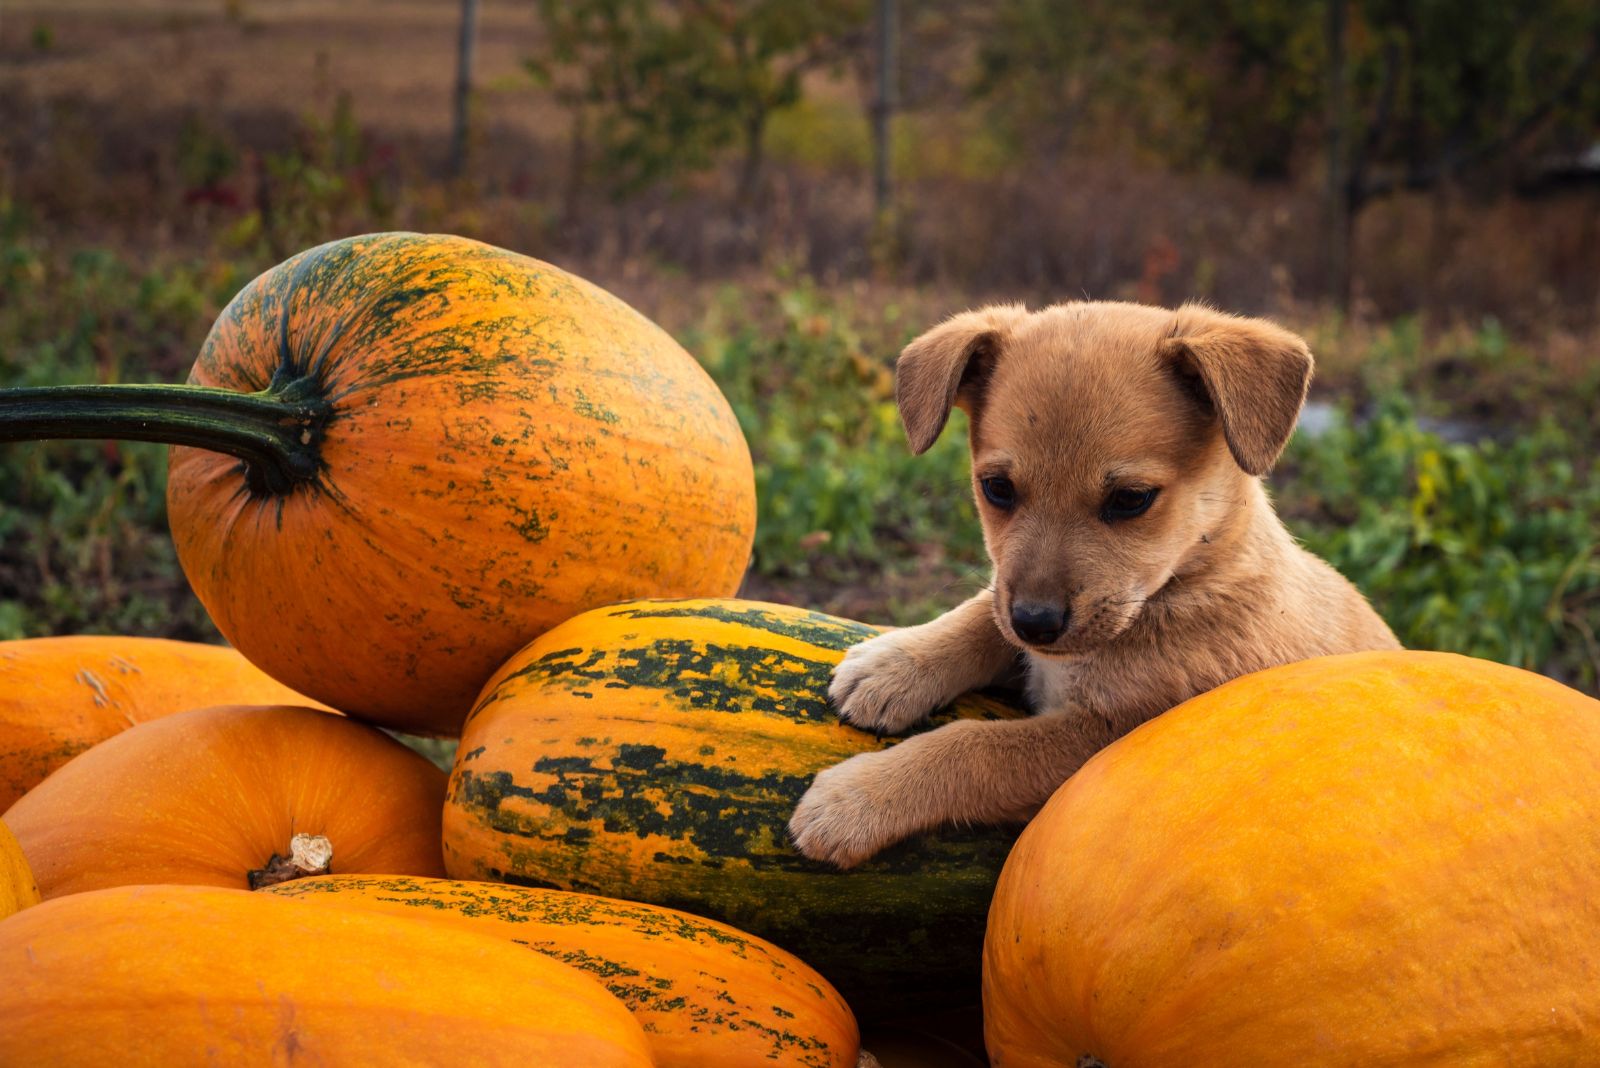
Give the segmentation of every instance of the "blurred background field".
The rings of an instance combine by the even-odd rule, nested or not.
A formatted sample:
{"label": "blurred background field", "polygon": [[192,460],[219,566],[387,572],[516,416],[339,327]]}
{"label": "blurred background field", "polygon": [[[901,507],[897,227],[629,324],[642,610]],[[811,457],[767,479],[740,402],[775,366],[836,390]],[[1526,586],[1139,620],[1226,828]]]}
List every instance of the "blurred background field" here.
{"label": "blurred background field", "polygon": [[[1595,693],[1600,636],[1600,10],[1590,3],[1356,2],[997,0],[993,3],[719,0],[186,1],[0,3],[0,385],[182,379],[214,315],[252,275],[303,247],[353,233],[394,228],[460,233],[548,259],[610,288],[667,327],[708,367],[736,407],[756,457],[761,518],[746,593],[880,622],[917,622],[965,597],[986,580],[960,433],[912,458],[893,409],[891,361],[904,341],[941,316],[990,298],[1196,300],[1276,318],[1307,334],[1320,361],[1312,411],[1270,484],[1292,529],[1364,588],[1408,645],[1457,650],[1536,668]],[[93,631],[215,638],[174,561],[163,514],[164,449],[131,444],[72,443],[0,448],[0,638]],[[464,127],[455,118],[459,31],[465,6],[478,8]],[[881,63],[882,8],[897,7],[891,67]]]}

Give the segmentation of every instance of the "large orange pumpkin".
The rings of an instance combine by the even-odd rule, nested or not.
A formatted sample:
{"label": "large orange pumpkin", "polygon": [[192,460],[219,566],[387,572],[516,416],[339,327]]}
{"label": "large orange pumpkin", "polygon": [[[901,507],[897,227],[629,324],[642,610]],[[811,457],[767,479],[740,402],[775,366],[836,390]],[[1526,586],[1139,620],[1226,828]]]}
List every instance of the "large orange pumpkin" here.
{"label": "large orange pumpkin", "polygon": [[182,710],[221,704],[308,704],[308,699],[270,678],[231,648],[188,642],[125,636],[62,636],[0,642],[0,812],[68,759],[134,724]]}
{"label": "large orange pumpkin", "polygon": [[646,1032],[658,1068],[742,1068],[769,1063],[794,1068],[856,1068],[859,1036],[851,1012],[825,979],[793,955],[737,929],[672,909],[590,895],[489,883],[382,876],[326,876],[290,881],[263,891],[326,906],[363,909],[448,924],[458,929],[492,935],[569,964],[597,977],[635,1016]]}
{"label": "large orange pumpkin", "polygon": [[168,506],[180,561],[198,596],[229,641],[275,678],[333,707],[401,730],[455,733],[482,683],[511,654],[546,629],[585,609],[637,596],[731,595],[742,577],[753,538],[755,507],[751,457],[730,407],[705,372],[664,332],[604,290],[538,260],[458,237],[396,233],[343,239],[303,252],[252,281],[223,311],[192,370],[189,386],[84,386],[0,391],[0,440],[54,436],[145,438],[179,445],[171,453]]}
{"label": "large orange pumpkin", "polygon": [[321,854],[331,847],[330,871],[442,876],[440,828],[446,776],[424,758],[375,729],[332,714],[298,707],[222,707],[182,712],[133,727],[74,758],[23,797],[5,813],[46,899],[105,887],[146,883],[200,884],[238,888],[296,874],[288,859],[300,853],[308,874]]}
{"label": "large orange pumpkin", "polygon": [[0,919],[40,902],[40,895],[29,866],[18,842],[5,823],[0,821]]}
{"label": "large orange pumpkin", "polygon": [[1600,1062],[1600,703],[1548,679],[1494,663],[1438,653],[1384,652],[1322,658],[1246,676],[1179,706],[1102,751],[1066,783],[1025,831],[1005,866],[990,913],[985,952],[985,1018],[990,1056],[999,1068],[1100,1064],[1113,1068],[1173,1065],[1550,1065]]}
{"label": "large orange pumpkin", "polygon": [[92,892],[47,902],[0,923],[0,1062],[11,1068],[131,1068],[193,1064],[252,1065],[438,1065],[650,1068],[644,1035],[625,1008],[593,979],[561,963],[497,939],[434,924],[348,910],[314,908],[262,894],[202,887],[142,886]]}

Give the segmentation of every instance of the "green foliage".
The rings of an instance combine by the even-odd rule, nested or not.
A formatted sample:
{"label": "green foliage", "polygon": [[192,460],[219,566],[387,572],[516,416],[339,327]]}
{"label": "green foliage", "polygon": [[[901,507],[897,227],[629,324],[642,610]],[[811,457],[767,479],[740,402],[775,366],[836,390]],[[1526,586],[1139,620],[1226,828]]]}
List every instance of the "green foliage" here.
{"label": "green foliage", "polygon": [[1165,69],[1169,51],[1163,16],[1145,9],[1152,5],[1113,0],[1006,0],[990,7],[988,23],[979,37],[974,66],[964,90],[986,105],[990,122],[1018,145],[1038,144],[1055,156],[1070,148],[1126,148],[1135,143],[1158,145],[1181,158],[1180,144],[1197,137],[1199,123],[1180,89],[1191,68]]}
{"label": "green foliage", "polygon": [[871,165],[872,147],[868,117],[861,108],[846,101],[805,98],[772,115],[767,141],[768,150],[774,158],[834,169],[864,171]]}
{"label": "green foliage", "polygon": [[680,0],[664,3],[644,0],[538,0],[545,32],[541,51],[526,62],[535,78],[556,86],[563,102],[574,110],[580,145],[592,138],[594,150],[587,162],[590,177],[620,195],[673,175],[706,168],[730,145],[744,145],[747,185],[760,161],[765,125],[772,112],[800,100],[804,73],[837,57],[841,39],[865,20],[864,0],[818,0],[800,5],[784,0]]}
{"label": "green foliage", "polygon": [[851,323],[851,317],[810,288],[798,288],[774,297],[770,321],[751,314],[748,294],[730,291],[710,324],[686,340],[715,377],[735,409],[755,458],[758,507],[755,568],[769,576],[903,566],[926,556],[930,548],[974,565],[981,561],[981,545],[968,474],[964,417],[957,411],[939,442],[922,458],[910,455],[894,404],[891,360],[915,328],[893,320],[879,325],[870,348]]}
{"label": "green foliage", "polygon": [[[952,116],[900,115],[891,125],[892,173],[902,182],[953,177],[974,180],[994,180],[1014,171],[1024,156],[1010,130],[977,111]],[[864,170],[871,165],[872,151],[869,117],[859,106],[848,101],[805,98],[772,114],[765,143],[772,158],[843,171]]]}
{"label": "green foliage", "polygon": [[328,117],[308,116],[303,120],[297,146],[287,151],[267,154],[263,161],[257,210],[240,221],[232,236],[235,243],[247,247],[254,246],[270,260],[283,260],[297,251],[327,241],[332,234],[388,229],[394,208],[385,185],[373,178],[368,144],[356,120],[350,94],[340,92]]}
{"label": "green foliage", "polygon": [[195,115],[188,115],[183,119],[175,148],[179,175],[187,189],[196,190],[216,188],[238,172],[241,154],[230,138]]}
{"label": "green foliage", "polygon": [[[1389,77],[1395,79],[1396,134],[1406,133],[1381,147],[1393,159],[1413,165],[1442,153],[1481,144],[1512,128],[1557,93],[1595,48],[1600,30],[1600,10],[1585,0],[1549,0],[1513,5],[1486,0],[1363,0],[1355,5],[1356,74],[1369,100],[1377,102]],[[1563,103],[1569,115],[1586,114],[1590,127],[1600,112],[1600,93],[1592,82]]]}
{"label": "green foliage", "polygon": [[1508,442],[1453,443],[1420,426],[1411,404],[1399,394],[1388,394],[1363,423],[1344,419],[1322,437],[1296,440],[1278,486],[1281,509],[1298,519],[1291,524],[1311,550],[1323,556],[1367,593],[1405,645],[1466,653],[1552,673],[1594,689],[1600,656],[1600,461],[1585,467],[1572,460],[1584,452],[1569,434],[1550,422],[1516,434]]}
{"label": "green foliage", "polygon": [[[112,632],[180,637],[210,637],[216,634],[182,579],[165,523],[165,449],[140,443],[58,442],[0,445],[0,591],[0,639],[49,634]],[[138,265],[109,253],[87,251],[57,259],[30,240],[19,210],[0,201],[0,360],[0,386],[162,379],[181,376],[214,314],[244,280],[236,272],[186,264]]]}

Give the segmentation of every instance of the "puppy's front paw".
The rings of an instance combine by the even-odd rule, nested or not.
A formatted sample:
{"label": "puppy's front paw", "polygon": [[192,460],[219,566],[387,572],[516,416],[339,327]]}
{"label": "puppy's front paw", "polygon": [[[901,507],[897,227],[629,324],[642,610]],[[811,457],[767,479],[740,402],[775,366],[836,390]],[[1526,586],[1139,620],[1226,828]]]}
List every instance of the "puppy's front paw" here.
{"label": "puppy's front paw", "polygon": [[879,777],[877,765],[889,752],[860,754],[821,772],[799,802],[788,825],[790,836],[801,853],[810,858],[829,862],[843,869],[854,867],[897,839],[884,798],[874,798],[871,786]]}
{"label": "puppy's front paw", "polygon": [[851,648],[834,671],[829,693],[841,720],[859,728],[880,734],[901,732],[912,726],[949,700],[937,670],[918,661],[906,647],[912,639],[910,631],[902,630],[877,636]]}

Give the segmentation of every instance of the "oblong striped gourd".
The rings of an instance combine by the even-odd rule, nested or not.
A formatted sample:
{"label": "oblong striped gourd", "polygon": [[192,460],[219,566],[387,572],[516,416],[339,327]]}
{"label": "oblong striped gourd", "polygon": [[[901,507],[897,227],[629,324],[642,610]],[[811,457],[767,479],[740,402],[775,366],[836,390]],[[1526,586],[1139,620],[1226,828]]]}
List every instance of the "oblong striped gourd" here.
{"label": "oblong striped gourd", "polygon": [[818,973],[789,953],[731,927],[671,909],[585,894],[484,883],[397,876],[332,875],[281,883],[264,891],[311,903],[375,911],[437,922],[513,941],[596,976],[632,1012],[645,1031],[657,1068],[740,1068],[767,1063],[802,1068],[854,1068],[860,1046],[855,1022],[846,1004]]}
{"label": "oblong striped gourd", "polygon": [[[634,601],[578,615],[519,652],[487,684],[464,730],[443,817],[445,862],[451,876],[568,889],[661,904],[721,920],[787,948],[828,977],[864,1021],[907,1009],[977,1002],[983,928],[990,894],[1015,833],[1012,829],[943,832],[902,843],[847,874],[801,856],[787,840],[786,825],[795,804],[819,771],[856,753],[895,744],[841,724],[825,696],[832,669],[847,648],[876,632],[869,626],[796,608],[736,600]],[[1020,714],[998,700],[972,695],[931,721]]]}

